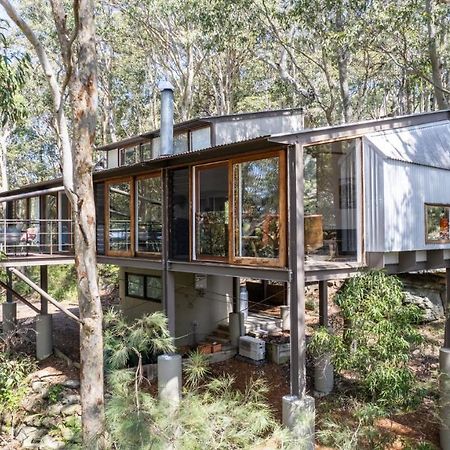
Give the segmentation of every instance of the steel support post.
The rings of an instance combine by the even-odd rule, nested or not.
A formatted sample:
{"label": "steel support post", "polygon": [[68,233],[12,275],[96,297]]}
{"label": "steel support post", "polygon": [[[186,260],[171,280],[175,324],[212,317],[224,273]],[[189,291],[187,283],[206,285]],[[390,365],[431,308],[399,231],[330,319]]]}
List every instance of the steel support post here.
{"label": "steel support post", "polygon": [[[46,265],[41,265],[40,268],[40,286],[43,291],[48,292],[48,266]],[[46,296],[41,295],[40,297],[41,309],[41,314],[44,315],[48,314],[48,300],[44,297]]]}
{"label": "steel support post", "polygon": [[305,331],[305,282],[304,259],[304,229],[303,180],[303,147],[299,144],[288,147],[288,207],[289,215],[288,219],[289,227],[289,268],[291,272],[291,279],[289,285],[289,297],[291,328],[291,395],[283,397],[283,424],[291,429],[298,440],[302,442],[302,448],[309,449],[314,449],[314,432],[315,412],[314,399],[306,394],[306,354]]}

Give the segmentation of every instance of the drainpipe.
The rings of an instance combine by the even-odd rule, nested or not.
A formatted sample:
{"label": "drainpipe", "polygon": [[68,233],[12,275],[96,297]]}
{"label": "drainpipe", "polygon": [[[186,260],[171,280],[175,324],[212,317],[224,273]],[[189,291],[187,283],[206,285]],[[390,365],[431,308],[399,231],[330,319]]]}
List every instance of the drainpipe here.
{"label": "drainpipe", "polygon": [[174,96],[173,94],[174,88],[170,82],[164,80],[159,83],[159,87],[161,94],[161,112],[160,135],[160,155],[169,155],[173,154],[173,129],[174,107]]}

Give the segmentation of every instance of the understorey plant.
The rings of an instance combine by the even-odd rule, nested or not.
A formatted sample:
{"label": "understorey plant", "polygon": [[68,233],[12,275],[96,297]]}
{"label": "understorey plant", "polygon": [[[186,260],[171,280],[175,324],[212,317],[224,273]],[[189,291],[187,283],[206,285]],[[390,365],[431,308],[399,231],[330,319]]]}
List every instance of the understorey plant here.
{"label": "understorey plant", "polygon": [[421,343],[422,339],[416,326],[421,321],[421,311],[416,305],[404,304],[404,294],[401,281],[397,277],[388,275],[384,272],[374,270],[361,273],[347,281],[336,295],[335,302],[340,308],[344,325],[342,331],[331,334],[325,329],[319,329],[311,341],[310,350],[317,355],[321,351],[330,352],[337,372],[351,371],[356,375],[363,393],[369,401],[391,409],[407,407],[418,398],[413,394],[415,381],[413,373],[408,366],[409,358],[412,348]]}
{"label": "understorey plant", "polygon": [[394,407],[408,406],[414,397],[410,394],[413,390],[414,376],[408,366],[409,358],[412,347],[421,343],[422,339],[416,327],[421,318],[421,311],[417,306],[404,304],[404,295],[402,283],[397,277],[388,275],[382,271],[371,271],[361,274],[347,281],[336,297],[336,303],[341,309],[344,321],[349,326],[342,331],[345,342],[351,342],[351,351],[346,353],[344,365],[358,374],[365,392],[372,400],[384,405]]}

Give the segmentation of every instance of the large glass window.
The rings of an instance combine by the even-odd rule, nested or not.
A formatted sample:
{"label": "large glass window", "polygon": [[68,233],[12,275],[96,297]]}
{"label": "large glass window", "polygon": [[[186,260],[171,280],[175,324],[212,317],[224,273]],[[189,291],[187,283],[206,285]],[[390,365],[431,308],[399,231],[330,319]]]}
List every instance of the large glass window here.
{"label": "large glass window", "polygon": [[216,166],[209,166],[197,168],[197,190],[196,231],[196,252],[197,256],[227,257],[228,253],[228,217],[229,213],[228,190],[228,164]]}
{"label": "large glass window", "polygon": [[189,173],[188,168],[172,170],[169,174],[170,190],[170,253],[172,258],[178,260],[189,260],[190,232],[189,224],[190,208]]}
{"label": "large glass window", "polygon": [[280,157],[274,157],[266,158],[233,164],[234,204],[235,237],[234,250],[235,257],[254,258],[267,258],[274,259],[280,257],[280,200],[281,196],[280,189]]}
{"label": "large glass window", "polygon": [[191,150],[194,151],[211,147],[211,131],[210,127],[205,127],[191,131]]}
{"label": "large glass window", "polygon": [[139,274],[126,273],[126,296],[157,302],[162,302],[162,279],[158,276]]}
{"label": "large glass window", "polygon": [[450,205],[425,205],[426,213],[426,239],[427,243],[450,243],[449,227],[450,209]]}
{"label": "large glass window", "polygon": [[182,132],[174,135],[173,143],[174,149],[174,153],[177,154],[186,152],[189,150],[188,143],[188,135],[186,132]]}
{"label": "large glass window", "polygon": [[304,204],[305,252],[307,260],[351,260],[356,258],[357,254],[357,180],[356,173],[357,155],[360,148],[360,139],[352,139],[304,147]]}
{"label": "large glass window", "polygon": [[162,188],[160,175],[151,177],[138,179],[136,183],[137,201],[137,252],[143,252],[160,253],[162,244]]}
{"label": "large glass window", "polygon": [[105,183],[96,183],[94,186],[95,203],[96,215],[96,237],[97,253],[101,255],[105,255]]}
{"label": "large glass window", "polygon": [[132,227],[131,200],[131,180],[112,182],[108,183],[109,213],[109,250],[114,252],[125,253],[130,253],[132,248],[132,236],[131,231]]}

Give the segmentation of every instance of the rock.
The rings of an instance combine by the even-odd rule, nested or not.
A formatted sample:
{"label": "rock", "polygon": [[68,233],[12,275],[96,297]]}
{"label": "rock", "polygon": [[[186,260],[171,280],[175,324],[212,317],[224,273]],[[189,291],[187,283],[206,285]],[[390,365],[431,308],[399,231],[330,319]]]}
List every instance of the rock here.
{"label": "rock", "polygon": [[39,450],[56,450],[63,449],[65,446],[64,442],[58,440],[49,435],[45,435],[41,440],[39,446]]}
{"label": "rock", "polygon": [[77,415],[81,415],[81,405],[77,404],[71,404],[64,406],[61,410],[61,414],[65,416]]}
{"label": "rock", "polygon": [[79,389],[80,385],[80,384],[79,380],[71,379],[69,379],[61,383],[64,387],[72,389]]}
{"label": "rock", "polygon": [[34,381],[32,384],[32,390],[37,393],[39,393],[46,387],[46,383],[42,381]]}
{"label": "rock", "polygon": [[32,415],[26,416],[23,420],[23,422],[27,425],[35,427],[39,427],[43,425],[42,424],[43,418],[41,414],[34,414]]}
{"label": "rock", "polygon": [[60,403],[55,403],[57,404],[50,405],[48,409],[47,410],[47,415],[54,416],[56,416],[60,414],[62,409],[65,406]]}
{"label": "rock", "polygon": [[426,323],[438,320],[444,317],[444,310],[440,290],[414,286],[405,286],[405,295],[404,304],[413,304],[422,310],[423,315],[422,318],[422,322]]}
{"label": "rock", "polygon": [[18,441],[23,444],[26,440],[28,442],[26,443],[31,443],[35,440],[39,439],[41,437],[45,434],[44,430],[40,428],[28,426],[22,426],[24,427],[20,427],[18,432],[16,436],[17,441]]}
{"label": "rock", "polygon": [[42,426],[46,428],[52,428],[56,425],[57,419],[54,417],[44,417],[42,421]]}
{"label": "rock", "polygon": [[62,427],[60,430],[60,433],[62,437],[65,441],[71,441],[74,437],[74,431],[70,428],[66,427]]}
{"label": "rock", "polygon": [[39,397],[35,395],[28,395],[23,399],[21,403],[21,407],[27,412],[33,412],[33,411],[38,409]]}
{"label": "rock", "polygon": [[66,395],[62,400],[62,403],[66,405],[70,405],[80,403],[80,395],[76,394],[68,394],[70,395]]}

